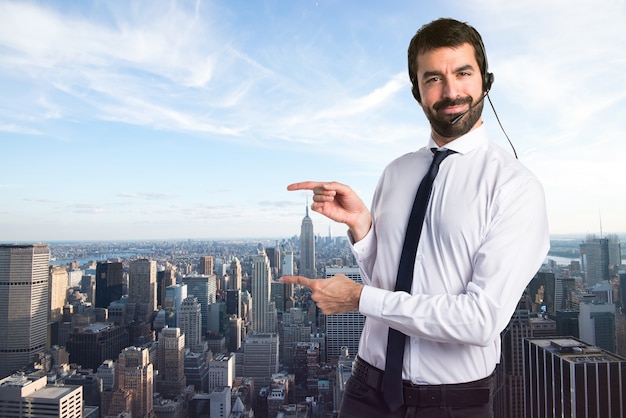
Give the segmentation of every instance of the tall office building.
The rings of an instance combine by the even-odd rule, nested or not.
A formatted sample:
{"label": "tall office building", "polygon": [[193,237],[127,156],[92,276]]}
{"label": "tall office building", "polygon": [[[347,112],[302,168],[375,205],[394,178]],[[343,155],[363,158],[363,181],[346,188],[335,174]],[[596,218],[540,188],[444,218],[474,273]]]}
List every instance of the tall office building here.
{"label": "tall office building", "polygon": [[620,238],[616,233],[607,235],[608,244],[609,262],[610,266],[616,267],[622,265],[621,250]]}
{"label": "tall office building", "polygon": [[[331,359],[340,357],[342,351],[342,347],[347,347],[350,353],[357,353],[362,330],[365,322],[365,317],[357,311],[347,313],[325,316],[326,322],[326,329],[327,347],[326,351],[327,359],[324,360],[330,363]],[[325,277],[329,278],[337,274],[343,274],[358,283],[363,283],[361,277],[359,267],[343,267],[341,268],[327,268]]]}
{"label": "tall office building", "polygon": [[96,323],[83,326],[74,326],[66,345],[69,355],[70,362],[80,365],[85,369],[87,368],[95,370],[107,359],[115,359],[124,348],[128,346],[129,342],[129,333],[126,327],[124,326],[107,323]]}
{"label": "tall office building", "polygon": [[118,300],[123,296],[123,266],[121,262],[110,262],[98,262],[96,266],[96,288],[95,307],[102,308],[108,308],[111,302]]}
{"label": "tall office building", "polygon": [[144,259],[130,261],[129,270],[129,283],[128,302],[135,305],[135,318],[142,322],[151,322],[151,318],[157,307],[157,293],[156,278],[157,270],[156,261]]}
{"label": "tall office building", "polygon": [[609,240],[605,238],[597,238],[591,235],[586,238],[585,243],[581,243],[579,247],[585,273],[586,284],[590,286],[604,281],[609,280]]}
{"label": "tall office building", "polygon": [[558,311],[571,309],[572,305],[573,293],[575,293],[576,289],[575,279],[567,277],[557,277],[555,280],[555,297],[554,299],[555,313]]}
{"label": "tall office building", "polygon": [[95,304],[95,294],[96,284],[95,275],[90,274],[86,274],[81,277],[80,290],[86,297],[88,302]]}
{"label": "tall office building", "polygon": [[[131,346],[124,349],[120,354],[116,363],[116,389],[131,392],[132,396],[131,407],[132,417],[149,418],[154,418],[153,403],[153,364],[150,362],[149,349]],[[114,411],[114,413],[127,412],[125,411]],[[113,415],[110,410],[108,415]]]}
{"label": "tall office building", "polygon": [[585,417],[626,417],[626,359],[571,337],[558,337],[556,338],[533,338],[524,340],[524,380],[526,396],[525,417],[530,418]]}
{"label": "tall office building", "polygon": [[228,352],[236,352],[241,347],[243,334],[243,321],[241,318],[234,315],[229,316],[229,335]]}
{"label": "tall office building", "polygon": [[204,275],[200,276],[187,276],[183,278],[183,283],[187,285],[187,295],[196,297],[201,305],[203,325],[203,333],[207,333],[209,330],[209,326],[208,305],[216,302],[217,283],[217,279],[216,275]]}
{"label": "tall office building", "polygon": [[235,315],[241,319],[241,309],[242,309],[241,305],[242,293],[240,289],[234,289],[226,291],[226,314],[231,315]]}
{"label": "tall office building", "polygon": [[278,281],[271,281],[271,292],[272,300],[278,312],[284,312],[286,308],[286,293],[285,295],[286,285]]}
{"label": "tall office building", "polygon": [[208,416],[212,418],[229,418],[231,415],[231,388],[227,386],[216,387],[209,395],[210,403],[210,412]]}
{"label": "tall office building", "polygon": [[579,304],[579,338],[586,343],[597,346],[610,352],[617,352],[616,341],[616,332],[615,305],[611,303],[600,303],[584,301]]}
{"label": "tall office building", "polygon": [[209,361],[209,393],[216,388],[223,386],[232,387],[235,379],[235,355],[218,354]]}
{"label": "tall office building", "polygon": [[0,245],[0,325],[0,378],[5,377],[15,370],[24,367],[32,362],[46,349],[49,302],[48,288],[49,282],[49,264],[50,254],[48,246],[43,244],[34,245]]}
{"label": "tall office building", "polygon": [[50,303],[49,319],[51,323],[62,321],[63,309],[66,303],[66,298],[69,280],[68,272],[66,266],[54,266],[50,268],[49,304]]}
{"label": "tall office building", "polygon": [[186,378],[184,372],[185,344],[185,337],[179,328],[164,328],[159,335],[157,351],[158,363],[157,391],[166,399],[173,399],[182,394],[186,386]]}
{"label": "tall office building", "polygon": [[280,273],[281,263],[281,254],[280,249],[277,245],[276,247],[270,247],[266,248],[266,253],[270,262],[270,265],[273,277],[279,277]]}
{"label": "tall office building", "polygon": [[523,339],[532,336],[531,332],[530,313],[528,309],[518,309],[513,315],[506,328],[501,335],[502,347],[502,359],[498,367],[497,380],[498,382],[497,389],[494,394],[494,406],[495,416],[511,418],[524,418],[524,390],[523,379],[524,373],[523,362],[522,343]]}
{"label": "tall office building", "polygon": [[290,250],[284,254],[284,256],[282,260],[281,269],[281,274],[284,275],[294,275],[295,273],[294,262],[294,256],[293,251]]}
{"label": "tall office building", "polygon": [[240,261],[237,257],[233,257],[233,258],[230,264],[229,275],[228,290],[242,290],[242,269]]}
{"label": "tall office building", "polygon": [[201,352],[185,351],[184,370],[188,386],[189,385],[193,385],[196,392],[207,393],[208,391],[208,375],[209,371],[208,366],[208,361],[205,352]]}
{"label": "tall office building", "polygon": [[26,376],[19,374],[0,379],[0,416],[8,418],[13,417],[48,417],[83,418],[83,387],[70,385],[47,385],[47,378],[39,376]]}
{"label": "tall office building", "polygon": [[167,286],[176,285],[176,268],[168,263],[166,263],[166,266],[157,270],[157,305],[163,309],[165,301],[165,294]]}
{"label": "tall office building", "polygon": [[255,333],[247,336],[242,345],[243,366],[241,375],[253,378],[256,387],[268,386],[271,382],[271,376],[279,372],[279,338],[277,333]]}
{"label": "tall office building", "polygon": [[107,358],[98,368],[96,374],[99,379],[101,379],[102,383],[103,389],[113,389],[115,385],[115,365],[113,360]]}
{"label": "tall office building", "polygon": [[[284,254],[281,265],[281,275],[295,275],[296,271],[295,270],[294,255],[292,250],[287,250]],[[285,301],[290,301],[294,296],[294,284],[285,284],[284,290],[285,296]]]}
{"label": "tall office building", "polygon": [[271,300],[271,272],[269,260],[263,248],[260,245],[257,254],[252,260],[252,287],[251,291],[253,300],[252,303],[252,329],[260,333],[272,332],[276,332],[276,312],[275,305]]}
{"label": "tall office building", "polygon": [[300,239],[300,268],[299,272],[302,276],[310,278],[316,278],[317,276],[315,261],[315,239],[312,220],[309,216],[308,205],[306,208],[306,214],[302,221]]}
{"label": "tall office building", "polygon": [[177,317],[179,309],[184,299],[187,298],[187,292],[188,288],[186,284],[174,284],[166,288],[165,293],[164,309],[165,313],[165,324],[170,327],[179,327]]}
{"label": "tall office building", "polygon": [[197,351],[202,349],[201,343],[203,334],[202,329],[202,318],[201,307],[196,297],[190,296],[183,300],[178,311],[177,318],[177,324],[184,336],[185,342],[185,347],[193,351]]}
{"label": "tall office building", "polygon": [[199,267],[198,271],[200,275],[210,275],[214,274],[214,260],[212,256],[201,256],[200,258]]}

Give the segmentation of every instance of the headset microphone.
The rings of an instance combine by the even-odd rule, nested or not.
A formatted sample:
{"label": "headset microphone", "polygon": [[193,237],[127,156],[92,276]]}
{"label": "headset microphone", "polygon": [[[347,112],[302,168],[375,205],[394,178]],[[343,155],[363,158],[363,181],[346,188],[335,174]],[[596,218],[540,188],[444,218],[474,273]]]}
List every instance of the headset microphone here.
{"label": "headset microphone", "polygon": [[454,117],[450,122],[451,125],[455,125],[462,117],[468,113],[474,108],[481,103],[488,94],[487,90],[478,101],[470,106],[467,110]]}

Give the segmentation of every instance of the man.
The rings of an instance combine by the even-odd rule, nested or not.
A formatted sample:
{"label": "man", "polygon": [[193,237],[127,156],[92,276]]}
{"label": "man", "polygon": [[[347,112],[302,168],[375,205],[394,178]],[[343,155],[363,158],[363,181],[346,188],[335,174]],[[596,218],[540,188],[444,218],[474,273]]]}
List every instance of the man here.
{"label": "man", "polygon": [[[506,326],[525,288],[545,259],[549,245],[549,238],[543,189],[536,177],[507,152],[490,142],[481,119],[483,101],[493,81],[493,75],[489,73],[482,39],[473,27],[452,19],[439,19],[422,27],[410,42],[408,53],[409,74],[413,87],[413,93],[431,125],[431,136],[426,147],[400,157],[386,167],[377,186],[370,211],[348,186],[334,182],[305,182],[289,185],[287,190],[310,190],[314,192],[312,209],[347,226],[351,244],[365,284],[361,286],[341,274],[326,280],[284,276],[281,281],[305,285],[312,289],[312,297],[325,315],[358,310],[367,317],[352,375],[347,383],[339,417],[492,417],[493,374],[500,357],[500,333]],[[430,178],[433,190],[422,192],[422,177]],[[421,203],[423,220],[412,214]]]}

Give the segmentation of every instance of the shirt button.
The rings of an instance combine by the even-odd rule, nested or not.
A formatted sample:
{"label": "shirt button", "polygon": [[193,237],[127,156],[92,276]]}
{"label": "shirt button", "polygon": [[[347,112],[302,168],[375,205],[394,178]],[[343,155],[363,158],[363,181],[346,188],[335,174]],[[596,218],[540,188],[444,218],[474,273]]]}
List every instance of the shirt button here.
{"label": "shirt button", "polygon": [[421,255],[417,255],[416,259],[418,259],[416,260],[420,262],[422,261],[422,257]]}

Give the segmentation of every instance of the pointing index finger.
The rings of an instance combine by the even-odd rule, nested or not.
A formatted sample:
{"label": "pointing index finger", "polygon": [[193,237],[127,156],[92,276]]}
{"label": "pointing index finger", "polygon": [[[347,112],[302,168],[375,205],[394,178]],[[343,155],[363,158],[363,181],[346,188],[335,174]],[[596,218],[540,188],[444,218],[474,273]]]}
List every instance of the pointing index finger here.
{"label": "pointing index finger", "polygon": [[326,183],[322,182],[310,181],[303,181],[305,182],[300,182],[291,184],[287,186],[287,190],[291,191],[300,190],[312,190],[317,187],[319,187]]}
{"label": "pointing index finger", "polygon": [[278,280],[283,283],[297,284],[305,286],[310,288],[312,284],[313,280],[302,276],[283,276]]}

